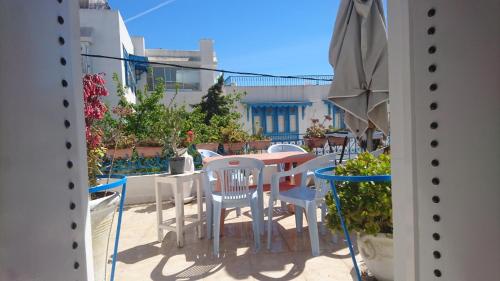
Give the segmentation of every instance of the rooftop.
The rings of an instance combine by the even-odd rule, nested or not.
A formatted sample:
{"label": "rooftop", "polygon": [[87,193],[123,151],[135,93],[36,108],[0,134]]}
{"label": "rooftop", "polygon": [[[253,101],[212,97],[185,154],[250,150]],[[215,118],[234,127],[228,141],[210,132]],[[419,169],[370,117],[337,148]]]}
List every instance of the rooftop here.
{"label": "rooftop", "polygon": [[[228,212],[225,221],[224,235],[220,241],[220,259],[212,255],[212,240],[198,239],[195,231],[186,231],[185,236],[185,246],[181,248],[176,247],[176,236],[174,232],[168,232],[162,243],[157,242],[155,204],[149,204],[128,206],[124,212],[117,264],[116,280],[128,281],[145,280],[264,280],[335,280],[339,281],[356,280],[349,252],[341,238],[334,244],[332,234],[320,235],[320,256],[312,258],[306,221],[303,233],[296,233],[294,215],[290,213],[274,213],[273,246],[271,250],[266,249],[266,234],[261,237],[262,248],[259,252],[254,252],[251,222],[248,208],[242,210],[241,216],[237,217],[234,210]],[[166,202],[164,216],[174,218],[175,206]],[[187,215],[196,213],[196,204],[186,204],[185,209]]]}
{"label": "rooftop", "polygon": [[228,76],[223,83],[227,86],[250,87],[277,86],[295,86],[316,85],[314,86],[323,85],[330,85],[334,75],[303,75],[293,76],[297,78],[271,77],[267,77],[247,75],[238,75],[234,76]]}

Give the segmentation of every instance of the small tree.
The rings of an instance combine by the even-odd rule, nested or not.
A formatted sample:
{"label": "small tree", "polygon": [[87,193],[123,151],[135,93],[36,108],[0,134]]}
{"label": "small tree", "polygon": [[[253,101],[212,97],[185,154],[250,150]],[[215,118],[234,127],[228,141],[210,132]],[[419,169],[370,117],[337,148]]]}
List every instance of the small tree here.
{"label": "small tree", "polygon": [[198,104],[197,104],[192,107],[198,107],[206,114],[204,120],[206,125],[210,125],[210,121],[214,115],[225,115],[229,114],[230,110],[230,106],[227,99],[223,96],[223,87],[224,79],[222,74],[218,79],[216,84],[210,87],[207,94],[202,97],[202,101]]}
{"label": "small tree", "polygon": [[125,121],[125,131],[130,135],[136,138],[139,143],[144,142],[152,142],[159,141],[162,137],[159,133],[158,127],[161,121],[161,117],[164,107],[162,101],[164,96],[165,88],[163,81],[158,80],[152,92],[148,92],[146,85],[142,91],[138,89],[136,92],[136,103],[131,103],[126,100],[125,95],[125,90],[123,87],[116,74],[114,74],[113,78],[117,84],[117,93],[120,98],[117,108],[122,111],[129,111],[131,114],[124,115]]}

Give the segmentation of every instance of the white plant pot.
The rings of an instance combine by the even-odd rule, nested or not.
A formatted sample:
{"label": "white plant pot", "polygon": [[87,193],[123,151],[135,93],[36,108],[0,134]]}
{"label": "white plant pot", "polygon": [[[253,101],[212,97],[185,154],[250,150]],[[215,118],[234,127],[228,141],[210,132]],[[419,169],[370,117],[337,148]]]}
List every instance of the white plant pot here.
{"label": "white plant pot", "polygon": [[375,235],[359,234],[357,239],[358,249],[369,271],[376,277],[378,281],[394,281],[393,268],[393,242],[392,235],[389,235],[380,233]]}
{"label": "white plant pot", "polygon": [[114,245],[113,240],[114,235],[110,234],[113,223],[114,214],[120,201],[120,194],[116,192],[110,192],[107,196],[90,201],[89,206],[91,218],[92,244],[93,251],[94,271],[94,280],[108,280],[111,269],[111,264],[107,269],[106,267],[108,263],[107,259],[110,253],[112,253]]}

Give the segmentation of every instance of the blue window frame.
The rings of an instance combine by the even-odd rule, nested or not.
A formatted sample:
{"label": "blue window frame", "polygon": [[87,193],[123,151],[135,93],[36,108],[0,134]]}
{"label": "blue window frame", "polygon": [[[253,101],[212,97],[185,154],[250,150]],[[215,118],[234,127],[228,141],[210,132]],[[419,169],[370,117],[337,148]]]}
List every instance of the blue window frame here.
{"label": "blue window frame", "polygon": [[345,129],[346,127],[344,121],[344,110],[335,105],[332,101],[328,100],[323,100],[324,104],[328,107],[328,113],[332,118],[332,126],[335,128]]}
{"label": "blue window frame", "polygon": [[262,134],[276,141],[291,141],[299,139],[299,123],[298,110],[299,106],[306,106],[304,105],[295,103],[285,104],[274,104],[250,104],[248,109],[251,109],[252,121],[252,129],[253,133],[257,133],[261,127],[262,129]]}
{"label": "blue window frame", "polygon": [[[125,75],[125,85],[130,88],[133,92],[135,92],[136,82],[136,77],[135,68],[133,63],[129,61],[124,61]],[[122,47],[123,51],[123,56],[125,59],[129,59],[130,57],[124,46]]]}

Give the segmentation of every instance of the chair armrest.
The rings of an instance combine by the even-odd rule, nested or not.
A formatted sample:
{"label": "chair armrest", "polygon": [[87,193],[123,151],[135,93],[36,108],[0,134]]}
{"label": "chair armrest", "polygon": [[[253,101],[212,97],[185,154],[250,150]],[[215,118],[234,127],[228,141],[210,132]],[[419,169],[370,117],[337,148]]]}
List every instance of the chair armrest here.
{"label": "chair armrest", "polygon": [[[271,182],[271,196],[276,199],[279,193],[279,182],[280,178],[291,176],[295,175],[302,174],[308,171],[307,167],[302,166],[304,165],[300,165],[287,171],[278,172],[272,175]],[[302,181],[304,181],[305,177],[304,178]]]}

